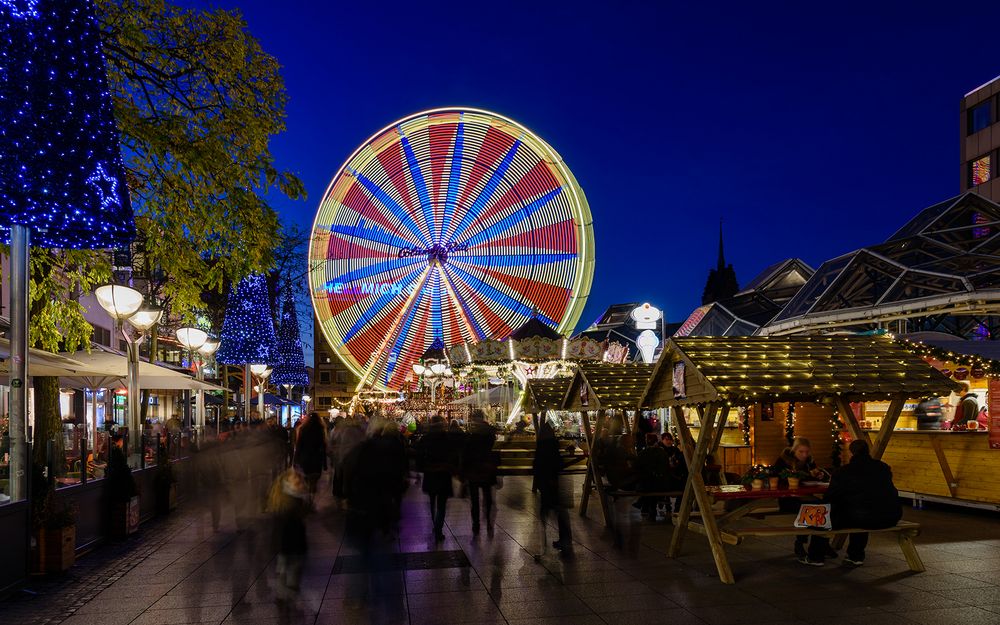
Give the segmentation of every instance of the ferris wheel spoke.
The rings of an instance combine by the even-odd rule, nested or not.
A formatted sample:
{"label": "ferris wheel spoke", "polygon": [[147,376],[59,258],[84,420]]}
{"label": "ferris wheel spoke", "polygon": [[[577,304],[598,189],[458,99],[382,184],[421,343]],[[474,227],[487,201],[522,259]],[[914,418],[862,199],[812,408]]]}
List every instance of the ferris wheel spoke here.
{"label": "ferris wheel spoke", "polygon": [[469,245],[475,245],[491,239],[520,224],[545,206],[561,193],[561,187],[549,192],[530,203],[520,210],[483,229],[469,237],[463,242]]}
{"label": "ferris wheel spoke", "polygon": [[[424,297],[422,289],[407,312],[389,352],[390,356],[396,353],[396,358],[390,363],[387,359],[384,376],[384,383],[388,384],[393,375],[394,371],[398,365],[408,366],[413,363],[405,362],[401,363],[401,359],[405,360],[405,355],[401,356],[405,342],[410,338],[410,331],[420,309],[419,303]],[[423,317],[421,325],[426,327],[426,317]],[[423,327],[422,327],[414,334],[418,335],[423,333]]]}
{"label": "ferris wheel spoke", "polygon": [[355,238],[378,244],[384,244],[401,248],[409,247],[411,243],[404,239],[388,231],[376,228],[365,228],[363,219],[357,226],[335,225],[330,226],[330,232]]}
{"label": "ferris wheel spoke", "polygon": [[456,209],[456,204],[461,180],[462,162],[464,147],[464,132],[465,124],[460,122],[457,126],[451,160],[445,205],[445,209],[442,216],[442,227],[437,243],[443,242],[450,225],[451,216]]}
{"label": "ferris wheel spoke", "polygon": [[[379,296],[372,304],[367,307],[358,319],[344,335],[344,340],[349,341],[353,338],[355,334],[374,318],[393,298],[398,296],[399,292],[390,291]],[[404,288],[408,287],[421,272],[427,268],[414,270],[396,283],[399,287]]]}
{"label": "ferris wheel spoke", "polygon": [[358,180],[369,192],[372,196],[400,221],[402,225],[421,241],[425,245],[429,244],[427,238],[421,231],[407,210],[402,206],[384,190],[373,182],[360,172],[353,171]]}
{"label": "ferris wheel spoke", "polygon": [[558,253],[550,254],[500,255],[478,255],[456,256],[449,260],[453,264],[465,264],[483,267],[529,267],[572,260],[576,258],[576,254]]}
{"label": "ferris wheel spoke", "polygon": [[417,192],[419,202],[423,213],[423,217],[430,237],[430,241],[435,241],[436,239],[433,209],[425,180],[421,169],[408,138],[403,134],[401,141],[406,158],[407,164],[411,179]]}
{"label": "ferris wheel spoke", "polygon": [[[480,296],[487,298],[492,302],[516,314],[526,317],[531,317],[535,312],[529,307],[477,277],[453,265],[451,269]],[[554,326],[559,324],[543,315],[538,316],[545,322]]]}
{"label": "ferris wheel spoke", "polygon": [[481,340],[488,337],[483,330],[470,309],[468,304],[459,296],[455,287],[454,282],[447,269],[442,267],[440,272],[442,280],[446,288],[453,305],[465,323],[468,330],[471,336],[472,340]]}
{"label": "ferris wheel spoke", "polygon": [[407,257],[403,258],[394,258],[358,268],[341,275],[333,280],[334,282],[345,283],[366,279],[372,279],[380,275],[394,270],[398,270],[419,263],[424,262],[424,259],[419,257]]}
{"label": "ferris wheel spoke", "polygon": [[511,146],[475,200],[466,211],[450,240],[457,240],[471,224],[491,199],[500,183],[506,175],[521,143],[519,138]]}

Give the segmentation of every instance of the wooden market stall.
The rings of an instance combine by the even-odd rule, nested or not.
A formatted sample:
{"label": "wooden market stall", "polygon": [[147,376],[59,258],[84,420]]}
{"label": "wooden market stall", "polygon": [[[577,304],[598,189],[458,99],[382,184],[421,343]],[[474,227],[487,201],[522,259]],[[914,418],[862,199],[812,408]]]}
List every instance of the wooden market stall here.
{"label": "wooden market stall", "polygon": [[[561,409],[579,413],[589,449],[594,449],[595,437],[616,412],[620,417],[626,432],[632,431],[637,414],[637,408],[653,369],[653,365],[638,363],[587,363],[580,366],[570,383],[561,405]],[[612,518],[605,479],[590,454],[587,464],[587,469],[580,506],[580,516],[586,515],[592,490],[596,490],[606,524],[611,526]],[[596,415],[595,422],[591,423],[591,415]]]}
{"label": "wooden market stall", "polygon": [[[647,408],[677,407],[675,420],[690,470],[669,552],[672,557],[679,555],[687,529],[707,536],[721,581],[735,583],[722,543],[739,544],[745,534],[729,526],[751,510],[753,502],[716,519],[712,506],[722,493],[708,490],[701,475],[708,455],[718,450],[729,408],[784,402],[800,402],[829,406],[833,424],[843,419],[852,438],[868,440],[873,458],[882,457],[907,398],[949,394],[957,385],[907,349],[883,337],[794,336],[790,337],[707,337],[675,338],[668,340],[638,404]],[[888,401],[887,409],[874,441],[862,427],[852,404],[874,400]],[[899,527],[900,544],[912,569],[923,570],[910,540],[919,527],[912,524]],[[684,413],[697,413],[702,424],[696,444]],[[701,514],[701,521],[690,520],[695,501]]]}
{"label": "wooden market stall", "polygon": [[[537,427],[537,417],[545,418],[547,411],[559,410],[571,381],[570,377],[557,377],[553,378],[535,378],[527,380],[522,405],[525,414],[535,415],[534,423]],[[514,434],[497,441],[495,448],[500,454],[500,473],[504,475],[531,475],[535,448],[535,434],[526,432],[522,434]],[[566,473],[581,473],[584,469],[584,462],[587,456],[587,450],[578,448],[569,440],[566,445],[561,445],[561,452]]]}

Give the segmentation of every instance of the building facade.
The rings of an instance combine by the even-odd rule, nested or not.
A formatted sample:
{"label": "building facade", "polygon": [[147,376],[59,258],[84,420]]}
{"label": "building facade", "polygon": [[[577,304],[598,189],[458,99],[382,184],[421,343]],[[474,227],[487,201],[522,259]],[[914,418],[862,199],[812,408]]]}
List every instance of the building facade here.
{"label": "building facade", "polygon": [[960,135],[961,177],[960,190],[964,192],[970,190],[994,202],[1000,201],[1000,183],[997,178],[1000,173],[1000,123],[1000,81],[998,77],[968,93],[962,99],[960,113]]}
{"label": "building facade", "polygon": [[314,350],[313,387],[311,395],[311,404],[310,408],[319,411],[329,411],[335,409],[346,409],[350,403],[359,382],[358,377],[343,363],[334,350],[328,343],[319,324],[314,317]]}

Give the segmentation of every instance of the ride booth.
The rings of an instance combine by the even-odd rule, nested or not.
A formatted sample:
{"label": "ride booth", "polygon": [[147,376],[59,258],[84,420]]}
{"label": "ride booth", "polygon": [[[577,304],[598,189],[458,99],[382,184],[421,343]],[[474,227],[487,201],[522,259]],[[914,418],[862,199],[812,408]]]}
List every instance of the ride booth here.
{"label": "ride booth", "polygon": [[[910,398],[946,395],[959,386],[912,352],[885,337],[765,337],[697,337],[668,339],[637,405],[647,408],[671,408],[689,471],[668,554],[673,558],[680,554],[688,530],[707,538],[721,582],[736,582],[723,545],[739,545],[745,537],[807,534],[816,530],[771,526],[739,526],[747,515],[763,508],[774,509],[779,498],[822,494],[826,489],[820,485],[791,489],[778,483],[771,490],[756,490],[742,484],[707,486],[702,476],[708,457],[717,456],[732,409],[737,409],[752,450],[752,462],[772,464],[791,433],[813,437],[813,451],[819,464],[826,465],[849,461],[842,448],[849,439],[867,440],[873,458],[882,458],[904,406]],[[911,570],[924,570],[911,540],[920,530],[916,524],[902,522],[890,531],[896,533]],[[888,402],[881,424],[873,438],[861,425],[859,418],[863,403],[873,401]],[[830,442],[831,462],[825,463],[819,453],[823,433]],[[696,431],[692,425],[696,418],[700,426]]]}

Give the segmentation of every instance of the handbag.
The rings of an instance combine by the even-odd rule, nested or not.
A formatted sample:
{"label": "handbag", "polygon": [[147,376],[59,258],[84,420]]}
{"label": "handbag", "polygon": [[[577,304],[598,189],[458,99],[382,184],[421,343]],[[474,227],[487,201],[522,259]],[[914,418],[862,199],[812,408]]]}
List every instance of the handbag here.
{"label": "handbag", "polygon": [[810,503],[801,505],[794,522],[794,527],[801,528],[830,530],[832,527],[830,515],[831,509],[831,504],[827,503]]}

